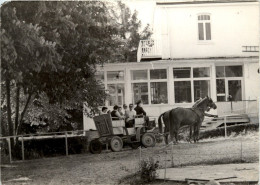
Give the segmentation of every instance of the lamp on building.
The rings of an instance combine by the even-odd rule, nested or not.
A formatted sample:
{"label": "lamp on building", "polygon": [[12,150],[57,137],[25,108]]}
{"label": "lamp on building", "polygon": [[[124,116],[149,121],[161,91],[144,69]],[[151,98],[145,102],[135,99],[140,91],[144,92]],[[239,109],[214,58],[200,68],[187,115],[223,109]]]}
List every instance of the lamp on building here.
{"label": "lamp on building", "polygon": [[118,79],[124,76],[124,75],[123,71],[118,71],[118,74],[116,75],[116,79]]}

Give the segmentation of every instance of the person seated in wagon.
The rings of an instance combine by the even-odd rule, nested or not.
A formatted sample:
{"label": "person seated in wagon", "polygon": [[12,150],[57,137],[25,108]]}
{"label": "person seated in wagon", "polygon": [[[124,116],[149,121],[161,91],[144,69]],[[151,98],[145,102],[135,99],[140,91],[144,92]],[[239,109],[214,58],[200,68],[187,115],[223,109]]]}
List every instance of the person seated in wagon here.
{"label": "person seated in wagon", "polygon": [[130,128],[134,126],[135,122],[136,111],[134,110],[133,109],[133,104],[129,104],[129,110],[126,110],[125,113],[126,124],[126,128]]}
{"label": "person seated in wagon", "polygon": [[147,125],[149,125],[149,118],[150,117],[146,116],[146,112],[144,110],[142,106],[142,102],[140,99],[138,102],[137,100],[137,105],[134,109],[136,112],[137,117],[141,116],[145,116],[144,117],[146,124]]}
{"label": "person seated in wagon", "polygon": [[118,107],[116,104],[113,108],[113,111],[111,113],[112,120],[118,120],[125,119],[125,117],[120,115],[120,113],[118,111]]}

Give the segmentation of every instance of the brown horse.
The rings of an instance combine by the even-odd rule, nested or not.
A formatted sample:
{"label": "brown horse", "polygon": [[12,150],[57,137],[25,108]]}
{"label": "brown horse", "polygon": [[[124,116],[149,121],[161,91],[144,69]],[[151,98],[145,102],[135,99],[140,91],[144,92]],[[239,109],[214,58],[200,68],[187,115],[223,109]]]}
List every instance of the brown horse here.
{"label": "brown horse", "polygon": [[172,142],[174,137],[175,137],[175,142],[178,143],[178,134],[180,127],[187,126],[191,127],[190,128],[190,140],[192,136],[192,129],[193,127],[194,135],[193,133],[194,142],[197,142],[199,138],[199,133],[201,125],[204,119],[205,113],[208,117],[209,115],[210,114],[206,114],[205,111],[209,111],[211,108],[215,109],[217,108],[216,104],[212,101],[212,99],[207,96],[201,100],[196,106],[197,107],[189,108],[176,108],[163,113],[158,117],[159,132],[162,133],[162,122],[161,120],[162,118],[165,126],[164,132],[165,134],[165,141],[167,145],[168,143],[168,136],[170,132],[170,138]]}

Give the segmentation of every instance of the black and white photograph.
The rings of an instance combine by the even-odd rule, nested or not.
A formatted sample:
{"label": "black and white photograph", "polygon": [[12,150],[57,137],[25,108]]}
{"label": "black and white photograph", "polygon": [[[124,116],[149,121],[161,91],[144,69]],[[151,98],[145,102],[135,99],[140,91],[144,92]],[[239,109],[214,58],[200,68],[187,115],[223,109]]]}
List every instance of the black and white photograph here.
{"label": "black and white photograph", "polygon": [[140,185],[259,185],[259,133],[260,77],[259,49],[260,37],[260,2],[256,0],[113,0],[57,1],[10,1],[0,0],[1,6],[0,30],[1,42],[1,75],[0,180],[1,185],[70,185],[101,184]]}

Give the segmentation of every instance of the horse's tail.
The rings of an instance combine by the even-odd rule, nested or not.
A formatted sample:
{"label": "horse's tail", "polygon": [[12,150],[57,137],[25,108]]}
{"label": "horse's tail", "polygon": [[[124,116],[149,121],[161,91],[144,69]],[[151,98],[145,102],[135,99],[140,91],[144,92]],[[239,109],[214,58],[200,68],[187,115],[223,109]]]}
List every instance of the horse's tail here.
{"label": "horse's tail", "polygon": [[162,121],[161,120],[165,113],[165,112],[161,114],[158,119],[159,133],[162,133]]}

